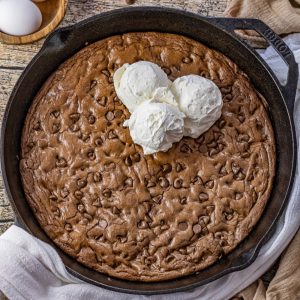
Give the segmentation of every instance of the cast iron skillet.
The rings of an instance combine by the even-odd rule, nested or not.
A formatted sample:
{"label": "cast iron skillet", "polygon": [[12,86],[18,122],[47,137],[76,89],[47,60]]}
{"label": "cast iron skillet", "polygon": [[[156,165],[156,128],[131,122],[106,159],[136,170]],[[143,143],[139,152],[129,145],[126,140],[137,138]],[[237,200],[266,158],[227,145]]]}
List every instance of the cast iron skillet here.
{"label": "cast iron skillet", "polygon": [[[287,202],[293,179],[295,167],[295,137],[293,121],[293,108],[298,74],[298,70],[292,53],[284,43],[273,31],[260,21],[252,19],[205,18],[195,14],[173,9],[146,7],[138,7],[112,11],[98,15],[69,27],[59,29],[48,37],[41,50],[29,64],[18,81],[12,93],[7,106],[3,122],[1,144],[1,159],[3,175],[7,194],[14,208],[20,225],[35,236],[52,245],[58,252],[70,273],[90,283],[116,291],[140,294],[153,294],[177,292],[193,288],[210,282],[230,272],[240,270],[250,265],[256,257],[260,248],[272,233],[276,226],[276,222],[283,207]],[[275,133],[277,152],[277,161],[275,181],[269,202],[260,221],[248,237],[232,252],[210,267],[196,274],[177,279],[163,282],[151,283],[131,282],[109,277],[85,267],[63,252],[48,238],[37,222],[27,203],[22,187],[19,169],[20,140],[23,124],[28,110],[34,97],[44,82],[55,69],[64,61],[86,45],[109,36],[134,31],[155,31],[175,33],[185,35],[201,42],[223,53],[234,61],[242,69],[248,74],[256,88],[267,99],[269,112]],[[286,86],[281,86],[272,72],[254,51],[232,33],[236,29],[253,29],[260,33],[276,50],[289,67],[288,77]]]}

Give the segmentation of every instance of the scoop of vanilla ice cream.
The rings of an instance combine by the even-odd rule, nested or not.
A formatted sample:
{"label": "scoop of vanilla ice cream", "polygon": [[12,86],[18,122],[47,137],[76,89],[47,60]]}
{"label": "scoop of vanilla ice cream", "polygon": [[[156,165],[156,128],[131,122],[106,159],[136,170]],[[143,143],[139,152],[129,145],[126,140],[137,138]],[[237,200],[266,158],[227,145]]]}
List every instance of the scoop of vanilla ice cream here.
{"label": "scoop of vanilla ice cream", "polygon": [[115,72],[113,79],[116,92],[118,96],[131,113],[142,103],[150,99],[153,99],[155,91],[159,88],[166,88],[170,86],[171,82],[168,78],[166,73],[157,65],[151,62],[145,61],[140,61],[129,65],[130,64],[125,64]]}
{"label": "scoop of vanilla ice cream", "polygon": [[146,101],[138,107],[132,114],[130,118],[124,122],[124,126],[129,126],[131,136],[134,143],[138,144],[142,146],[145,154],[151,154],[160,151],[166,151],[173,146],[171,144],[177,142],[183,138],[184,120],[185,115],[174,106],[167,103],[163,103],[154,101]]}
{"label": "scoop of vanilla ice cream", "polygon": [[184,122],[184,135],[196,138],[209,129],[220,117],[223,104],[222,95],[219,89],[212,81],[197,75],[188,75],[176,79],[171,86],[171,90],[177,99],[180,110],[186,115]]}
{"label": "scoop of vanilla ice cream", "polygon": [[174,96],[169,87],[158,87],[154,92],[152,100],[154,100],[160,102],[164,102],[175,106],[178,107],[178,103]]}

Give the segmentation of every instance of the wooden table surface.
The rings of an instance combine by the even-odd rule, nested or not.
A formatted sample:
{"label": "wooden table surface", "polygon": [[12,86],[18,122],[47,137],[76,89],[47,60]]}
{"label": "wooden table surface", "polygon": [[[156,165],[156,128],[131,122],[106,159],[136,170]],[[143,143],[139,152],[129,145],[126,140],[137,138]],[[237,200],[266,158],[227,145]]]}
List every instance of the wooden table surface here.
{"label": "wooden table surface", "polygon": [[[44,39],[33,44],[23,45],[10,45],[0,44],[0,123],[2,123],[2,119],[9,96],[18,78],[26,66],[42,46]],[[117,8],[126,7],[130,6],[124,0],[69,0],[69,3],[66,15],[60,26],[66,26],[72,24],[101,12]],[[179,8],[207,16],[221,16],[225,9],[227,0],[147,0],[136,0],[134,6],[143,6],[147,5]],[[4,232],[13,223],[14,215],[4,190],[4,186],[1,174],[0,175],[0,234]],[[265,281],[269,282],[274,273],[274,268],[264,276]]]}

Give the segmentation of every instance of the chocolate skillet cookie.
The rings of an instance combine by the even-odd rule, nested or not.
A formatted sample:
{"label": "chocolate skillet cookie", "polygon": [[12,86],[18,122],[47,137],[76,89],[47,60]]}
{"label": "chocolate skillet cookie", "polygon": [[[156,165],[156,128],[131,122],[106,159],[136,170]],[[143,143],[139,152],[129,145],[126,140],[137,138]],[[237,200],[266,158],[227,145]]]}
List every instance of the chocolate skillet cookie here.
{"label": "chocolate skillet cookie", "polygon": [[[22,137],[20,170],[27,199],[38,221],[47,234],[60,248],[86,266],[118,278],[143,281],[160,281],[186,275],[207,267],[232,250],[247,236],[260,217],[270,194],[275,168],[275,144],[272,128],[263,103],[247,77],[233,62],[219,52],[210,49],[200,43],[179,35],[149,32],[145,33],[130,33],[101,40],[83,49],[60,66],[46,82],[34,100],[26,119]],[[144,155],[140,146],[133,144],[128,129],[122,126],[124,120],[129,118],[129,112],[116,96],[112,78],[114,71],[125,63],[132,63],[141,60],[147,60],[160,65],[172,80],[183,75],[198,74],[213,80],[222,91],[224,104],[221,118],[205,133],[197,139],[184,138],[166,153],[160,152],[153,155]]]}

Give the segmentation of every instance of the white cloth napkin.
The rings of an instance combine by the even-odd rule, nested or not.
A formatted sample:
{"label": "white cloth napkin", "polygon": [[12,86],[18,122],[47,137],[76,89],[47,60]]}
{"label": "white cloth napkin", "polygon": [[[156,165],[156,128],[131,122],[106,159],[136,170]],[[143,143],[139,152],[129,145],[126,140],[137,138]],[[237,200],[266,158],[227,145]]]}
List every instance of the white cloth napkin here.
{"label": "white cloth napkin", "polygon": [[[106,300],[117,299],[121,300],[130,299],[161,299],[165,300],[188,299],[209,299],[220,300],[227,299],[252,283],[269,269],[293,237],[300,225],[300,152],[298,146],[298,164],[296,172],[296,176],[289,203],[277,226],[277,230],[267,244],[263,247],[254,263],[244,270],[227,275],[218,280],[189,292],[166,295],[160,295],[148,297],[125,294],[114,292],[85,283],[70,275],[66,270],[59,256],[51,246],[37,239],[18,227],[14,225],[0,237],[0,290],[10,299],[16,300],[27,299],[59,300],[64,299],[97,299]],[[284,64],[271,47],[261,53],[262,56],[274,70],[281,81],[284,81]],[[300,64],[300,34],[289,35],[285,40],[294,53]],[[299,146],[300,124],[300,81],[299,79],[294,115],[297,133],[297,141]]]}

